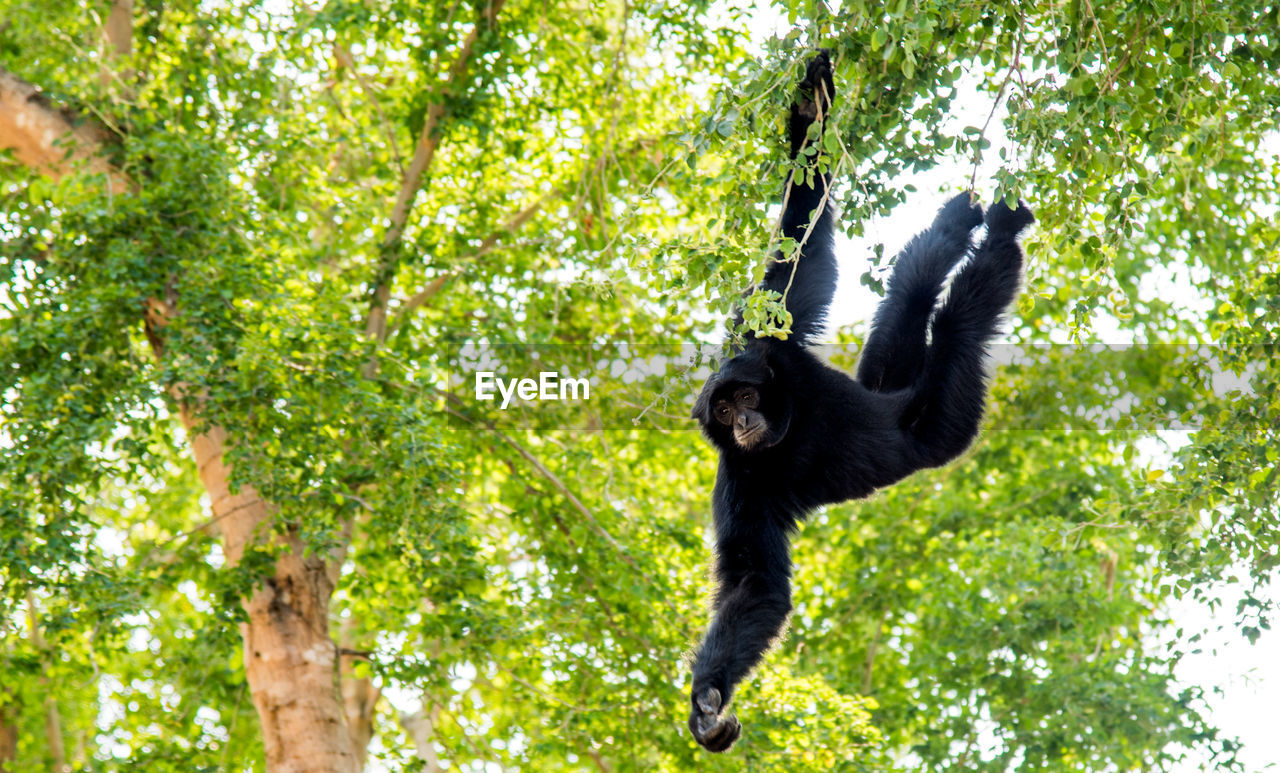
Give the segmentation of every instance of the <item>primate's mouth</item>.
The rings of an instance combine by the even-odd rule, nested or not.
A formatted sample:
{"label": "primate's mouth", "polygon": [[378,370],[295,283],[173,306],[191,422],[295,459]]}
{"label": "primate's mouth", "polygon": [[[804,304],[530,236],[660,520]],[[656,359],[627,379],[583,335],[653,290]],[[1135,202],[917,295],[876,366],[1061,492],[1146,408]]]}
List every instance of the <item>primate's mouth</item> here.
{"label": "primate's mouth", "polygon": [[755,446],[763,439],[766,429],[766,425],[759,424],[752,427],[734,430],[734,439],[738,446],[745,450],[749,450]]}

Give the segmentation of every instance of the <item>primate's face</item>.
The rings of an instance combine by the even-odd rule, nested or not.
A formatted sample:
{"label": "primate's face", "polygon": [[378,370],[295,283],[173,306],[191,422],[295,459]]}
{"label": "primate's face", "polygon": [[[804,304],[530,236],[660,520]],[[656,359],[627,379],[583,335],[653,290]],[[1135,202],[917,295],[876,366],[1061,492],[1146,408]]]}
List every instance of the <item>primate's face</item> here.
{"label": "primate's face", "polygon": [[754,347],[725,363],[720,371],[709,377],[693,406],[692,416],[699,421],[709,439],[723,451],[759,453],[780,443],[786,435],[790,425],[791,409],[785,386],[778,384],[763,347]]}
{"label": "primate's face", "polygon": [[717,395],[712,407],[715,421],[731,429],[735,443],[744,450],[749,450],[756,446],[768,433],[769,425],[760,409],[760,394],[756,387],[748,385],[740,385],[726,390]]}

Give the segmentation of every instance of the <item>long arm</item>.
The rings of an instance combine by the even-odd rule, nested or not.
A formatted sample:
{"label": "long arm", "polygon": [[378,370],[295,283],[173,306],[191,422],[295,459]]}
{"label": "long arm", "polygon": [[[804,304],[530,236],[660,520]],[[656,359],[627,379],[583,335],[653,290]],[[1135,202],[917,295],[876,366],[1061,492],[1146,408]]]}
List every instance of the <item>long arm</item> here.
{"label": "long arm", "polygon": [[[800,341],[810,340],[821,328],[835,289],[837,273],[833,239],[835,203],[828,195],[832,175],[817,173],[815,168],[811,186],[789,174],[784,190],[785,201],[780,234],[804,245],[786,261],[777,252],[765,275],[763,288],[785,294],[787,310],[792,313],[792,333]],[[792,106],[789,124],[790,155],[793,161],[798,158],[805,145],[809,126],[826,118],[834,92],[831,61],[824,50],[808,62],[805,78],[799,83],[800,97]]]}
{"label": "long arm", "polygon": [[897,256],[885,297],[877,309],[872,328],[858,365],[857,380],[871,390],[888,392],[908,387],[918,379],[925,363],[927,325],[944,281],[951,270],[968,252],[972,230],[983,223],[982,207],[970,203],[969,193],[961,193],[941,209],[930,227],[913,238]]}
{"label": "long arm", "polygon": [[789,539],[781,519],[772,517],[742,490],[746,481],[734,482],[722,471],[717,483],[714,502],[717,543],[715,617],[696,655],[691,695],[692,707],[689,725],[697,742],[712,751],[725,751],[736,741],[742,729],[734,716],[723,713],[737,684],[749,673],[780,634],[791,610]]}

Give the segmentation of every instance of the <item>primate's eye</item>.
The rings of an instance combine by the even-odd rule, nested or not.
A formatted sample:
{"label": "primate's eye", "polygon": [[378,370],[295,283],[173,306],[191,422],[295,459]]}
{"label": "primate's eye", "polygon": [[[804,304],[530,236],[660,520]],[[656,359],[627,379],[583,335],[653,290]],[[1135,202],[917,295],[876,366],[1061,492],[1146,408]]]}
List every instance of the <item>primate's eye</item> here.
{"label": "primate's eye", "polygon": [[736,396],[736,402],[742,406],[751,409],[756,409],[759,405],[759,393],[754,389],[743,389],[738,392]]}
{"label": "primate's eye", "polygon": [[730,405],[722,402],[715,407],[715,417],[721,424],[730,425],[732,422],[732,416],[733,412]]}

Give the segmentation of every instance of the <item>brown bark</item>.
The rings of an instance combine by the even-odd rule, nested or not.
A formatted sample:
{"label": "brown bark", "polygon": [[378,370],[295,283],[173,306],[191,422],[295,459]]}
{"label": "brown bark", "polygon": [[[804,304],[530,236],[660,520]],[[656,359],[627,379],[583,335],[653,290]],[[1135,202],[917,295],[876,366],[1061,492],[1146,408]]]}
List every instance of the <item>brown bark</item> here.
{"label": "brown bark", "polygon": [[0,771],[13,771],[16,758],[17,750],[19,711],[15,695],[11,692],[6,691],[3,695],[4,702],[0,706]]}
{"label": "brown bark", "polygon": [[[247,680],[260,719],[268,769],[271,773],[334,772],[359,771],[336,687],[336,648],[328,629],[329,604],[340,564],[337,556],[308,556],[302,541],[290,533],[276,537],[284,547],[272,572],[242,603],[249,620],[241,626]],[[74,170],[73,163],[83,163],[93,172],[105,175],[113,192],[129,190],[129,180],[100,156],[106,134],[88,124],[76,125],[69,116],[52,107],[32,86],[0,68],[0,147],[13,148],[22,163],[57,178]],[[268,524],[274,509],[248,484],[235,493],[230,492],[230,470],[223,457],[229,436],[223,427],[205,427],[202,434],[195,401],[187,400],[181,412],[202,482],[208,494],[230,566],[238,563],[251,543],[272,539]],[[146,329],[157,355],[163,357],[163,328],[177,311],[177,297],[151,300],[144,316]],[[65,149],[68,138],[74,141],[74,151],[68,155]],[[174,394],[182,406],[183,395]]]}
{"label": "brown bark", "polygon": [[72,117],[58,110],[30,84],[0,67],[0,148],[11,148],[20,162],[37,171],[56,179],[76,169],[80,163],[91,173],[104,175],[109,182],[109,193],[125,193],[129,188],[128,179],[102,157],[101,152],[109,137],[108,133],[90,122],[75,122]]}
{"label": "brown bark", "polygon": [[[250,619],[241,625],[247,682],[260,720],[268,769],[274,773],[300,773],[304,771],[361,771],[344,718],[335,683],[337,650],[328,628],[329,602],[336,582],[339,562],[336,556],[306,556],[306,546],[296,536],[287,533],[278,537],[286,548],[277,560],[274,572],[242,604]],[[235,494],[229,488],[230,470],[224,460],[226,430],[214,426],[202,434],[195,433],[195,420],[184,411],[183,421],[189,432],[198,469],[222,536],[227,562],[234,566],[242,559],[247,546],[264,538],[273,509],[249,484]]]}
{"label": "brown bark", "polygon": [[130,56],[132,52],[133,22],[133,0],[113,0],[110,12],[105,22],[103,30],[106,48],[106,57],[100,72],[100,80],[105,87],[115,80],[127,85],[133,81],[133,70],[126,68],[118,74],[114,72],[115,60]]}
{"label": "brown bark", "polygon": [[441,769],[437,753],[432,742],[435,726],[440,710],[438,706],[434,706],[428,711],[425,706],[412,714],[400,714],[399,719],[401,725],[413,740],[417,757],[425,762],[424,769],[427,773],[439,773]]}
{"label": "brown bark", "polygon": [[341,650],[339,666],[341,692],[346,721],[360,769],[364,768],[367,758],[368,745],[373,737],[376,706],[381,696],[381,691],[368,676],[356,676],[355,665],[362,657],[353,653],[354,641],[350,619],[344,619],[339,640]]}

